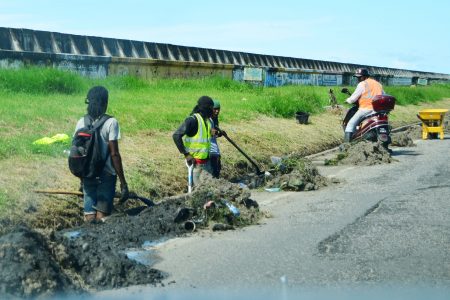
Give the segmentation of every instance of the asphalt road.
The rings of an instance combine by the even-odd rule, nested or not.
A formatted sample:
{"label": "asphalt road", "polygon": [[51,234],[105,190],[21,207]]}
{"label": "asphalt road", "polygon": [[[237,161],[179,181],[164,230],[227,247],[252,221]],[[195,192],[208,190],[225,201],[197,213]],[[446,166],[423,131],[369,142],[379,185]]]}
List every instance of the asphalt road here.
{"label": "asphalt road", "polygon": [[[161,259],[154,267],[170,274],[162,287],[140,287],[138,294],[181,295],[195,294],[198,299],[199,292],[214,293],[216,299],[229,299],[231,294],[244,296],[240,298],[295,298],[300,292],[313,298],[339,298],[337,292],[344,298],[360,299],[365,291],[371,290],[365,298],[380,298],[383,294],[392,296],[400,290],[403,296],[409,292],[409,299],[450,299],[450,138],[443,140],[416,141],[416,147],[394,149],[393,157],[398,161],[390,164],[373,166],[318,167],[323,175],[343,179],[342,183],[311,192],[289,193],[253,193],[252,198],[258,201],[263,209],[269,211],[274,217],[263,220],[263,224],[238,230],[216,233],[206,231],[194,234],[190,237],[171,240],[158,246],[158,254]],[[342,287],[359,290],[352,297],[342,291]]]}

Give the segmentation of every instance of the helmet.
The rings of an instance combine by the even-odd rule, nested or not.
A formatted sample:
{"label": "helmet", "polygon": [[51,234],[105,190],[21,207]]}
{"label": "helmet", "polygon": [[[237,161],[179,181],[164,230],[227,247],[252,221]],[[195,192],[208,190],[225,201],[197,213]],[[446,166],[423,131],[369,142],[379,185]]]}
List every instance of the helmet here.
{"label": "helmet", "polygon": [[214,107],[212,108],[216,109],[220,109],[221,105],[220,107],[220,101],[215,99],[213,99],[214,105]]}
{"label": "helmet", "polygon": [[368,77],[370,76],[369,71],[365,68],[360,68],[356,70],[354,76],[357,77],[365,76]]}

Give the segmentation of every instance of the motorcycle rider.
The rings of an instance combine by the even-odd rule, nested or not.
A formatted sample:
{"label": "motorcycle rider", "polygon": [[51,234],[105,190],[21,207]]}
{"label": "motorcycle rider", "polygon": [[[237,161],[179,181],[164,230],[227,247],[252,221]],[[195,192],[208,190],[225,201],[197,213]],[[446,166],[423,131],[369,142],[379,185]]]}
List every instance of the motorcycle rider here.
{"label": "motorcycle rider", "polygon": [[368,115],[373,112],[372,100],[375,96],[379,95],[384,94],[383,88],[381,84],[377,81],[371,78],[368,70],[364,68],[360,68],[355,71],[354,77],[357,77],[359,83],[356,88],[352,95],[348,98],[346,100],[347,103],[352,104],[358,101],[359,102],[359,106],[357,111],[349,121],[345,129],[344,142],[350,142],[352,136],[355,131],[357,126],[362,119]]}

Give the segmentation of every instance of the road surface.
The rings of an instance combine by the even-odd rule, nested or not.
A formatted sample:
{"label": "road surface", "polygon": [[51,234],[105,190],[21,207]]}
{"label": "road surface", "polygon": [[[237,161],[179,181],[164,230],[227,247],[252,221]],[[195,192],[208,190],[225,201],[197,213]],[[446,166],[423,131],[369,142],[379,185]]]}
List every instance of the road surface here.
{"label": "road surface", "polygon": [[192,298],[202,298],[198,293],[203,293],[205,299],[212,295],[218,299],[240,298],[296,298],[300,289],[304,295],[315,295],[319,298],[339,298],[337,292],[344,298],[353,298],[342,291],[342,287],[360,290],[356,299],[369,290],[367,297],[377,299],[384,293],[392,297],[397,292],[411,299],[431,298],[450,299],[450,139],[441,140],[416,141],[416,147],[394,149],[393,158],[398,161],[390,164],[364,167],[356,166],[318,167],[322,175],[342,179],[342,183],[311,192],[253,193],[252,198],[258,201],[262,209],[270,212],[273,217],[263,220],[262,224],[233,231],[221,232],[203,231],[184,238],[177,238],[161,244],[158,248],[159,262],[153,266],[169,274],[162,287],[140,287],[137,293],[143,295],[196,295]]}

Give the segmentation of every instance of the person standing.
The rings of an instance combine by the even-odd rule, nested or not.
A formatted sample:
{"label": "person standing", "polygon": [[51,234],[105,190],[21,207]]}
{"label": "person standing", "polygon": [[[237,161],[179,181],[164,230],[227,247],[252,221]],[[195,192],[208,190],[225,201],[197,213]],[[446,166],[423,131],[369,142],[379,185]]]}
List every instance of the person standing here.
{"label": "person standing", "polygon": [[118,141],[120,138],[120,128],[117,120],[113,117],[106,115],[108,103],[108,93],[107,89],[101,86],[95,86],[89,90],[85,101],[88,105],[87,110],[87,114],[77,122],[75,132],[89,125],[95,126],[96,122],[104,122],[99,129],[100,136],[98,145],[102,158],[105,162],[103,170],[99,177],[82,177],[82,186],[84,198],[84,215],[85,221],[100,220],[111,214],[113,206],[113,201],[117,177],[119,177],[121,188],[121,201],[125,201],[129,196],[128,186],[124,174],[123,167],[118,145]]}
{"label": "person standing", "polygon": [[210,118],[212,118],[214,102],[209,96],[203,96],[198,99],[197,104],[194,108],[190,116],[186,118],[184,122],[180,126],[173,134],[173,140],[180,153],[184,155],[188,166],[193,166],[193,184],[194,186],[198,185],[200,174],[205,171],[212,173],[210,165],[208,162],[211,143],[211,136],[212,126]]}
{"label": "person standing", "polygon": [[372,100],[375,96],[379,95],[384,94],[383,88],[381,84],[377,81],[371,78],[368,70],[364,68],[356,69],[354,76],[357,77],[359,83],[358,83],[357,87],[353,93],[350,97],[346,99],[346,103],[352,104],[358,101],[359,106],[357,111],[349,121],[345,129],[344,142],[350,142],[352,136],[355,131],[357,126],[362,119],[366,116],[373,112]]}
{"label": "person standing", "polygon": [[220,101],[214,99],[213,113],[211,118],[212,126],[212,132],[210,152],[210,156],[209,161],[211,166],[212,176],[215,178],[219,178],[221,169],[221,156],[219,147],[217,143],[217,138],[222,136],[222,132],[218,130],[219,126],[219,122],[218,118],[220,113],[221,106],[220,105]]}

